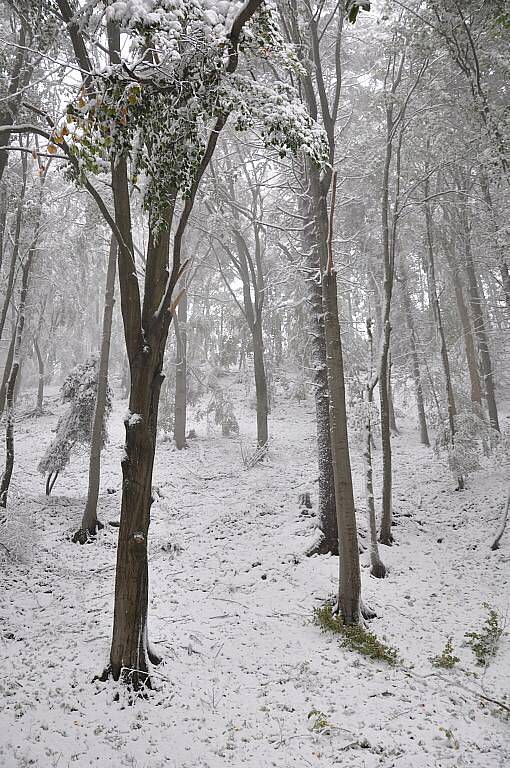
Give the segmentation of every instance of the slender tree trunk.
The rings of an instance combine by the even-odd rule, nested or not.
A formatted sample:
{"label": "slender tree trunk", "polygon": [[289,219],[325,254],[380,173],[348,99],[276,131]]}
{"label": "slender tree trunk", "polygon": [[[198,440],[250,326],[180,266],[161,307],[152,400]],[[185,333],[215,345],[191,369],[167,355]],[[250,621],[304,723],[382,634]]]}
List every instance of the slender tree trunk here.
{"label": "slender tree trunk", "polygon": [[44,361],[39,347],[37,338],[34,336],[33,342],[34,350],[36,354],[38,365],[38,386],[36,408],[36,414],[42,414],[44,409],[44,394],[45,372]]}
{"label": "slender tree trunk", "polygon": [[0,274],[3,266],[3,262],[5,239],[5,234],[8,208],[7,193],[7,189],[5,185],[1,185],[0,188]]}
{"label": "slender tree trunk", "polygon": [[478,342],[483,379],[483,383],[487,401],[487,405],[491,427],[499,432],[500,430],[491,357],[482,305],[481,295],[475,271],[471,247],[470,227],[466,214],[464,218],[465,266],[469,290],[474,332]]}
{"label": "slender tree trunk", "polygon": [[388,389],[389,407],[389,411],[390,429],[393,434],[399,434],[399,431],[396,422],[394,407],[393,393],[392,388],[391,381],[391,377],[393,365],[391,358],[391,351],[389,356],[388,371]]}
{"label": "slender tree trunk", "polygon": [[7,505],[7,496],[10,485],[14,463],[15,454],[14,437],[14,393],[16,381],[19,369],[19,363],[15,362],[11,369],[7,390],[7,408],[6,431],[6,454],[5,467],[0,484],[0,507],[5,508]]}
{"label": "slender tree trunk", "polygon": [[[3,336],[4,328],[12,296],[17,265],[19,256],[21,232],[23,220],[23,209],[26,191],[27,179],[27,162],[26,155],[22,154],[21,162],[22,164],[22,183],[16,213],[14,230],[13,247],[2,309],[0,317],[0,340]],[[8,154],[5,152],[0,152],[0,158],[2,154]]]}
{"label": "slender tree trunk", "polygon": [[13,331],[10,342],[5,364],[3,374],[2,381],[0,387],[0,418],[3,414],[5,409],[7,388],[14,359],[14,355],[16,342],[17,328],[17,324],[16,324]]}
{"label": "slender tree trunk", "polygon": [[394,239],[396,224],[393,213],[391,231],[390,225],[389,178],[393,151],[392,138],[393,134],[392,109],[391,105],[386,108],[387,135],[383,173],[381,207],[384,280],[384,302],[382,320],[382,330],[381,349],[379,365],[379,389],[381,420],[381,437],[383,474],[382,493],[382,509],[379,538],[381,543],[389,545],[393,542],[392,529],[393,516],[392,503],[392,460],[391,437],[389,380],[388,376],[391,332],[391,325],[390,318],[394,271]]}
{"label": "slender tree trunk", "polygon": [[322,281],[324,302],[325,328],[327,352],[327,371],[330,396],[329,400],[331,440],[336,507],[340,549],[338,607],[345,625],[357,624],[360,618],[361,584],[358,543],[348,439],[342,350],[338,314],[336,272],[332,270],[323,275]]}
{"label": "slender tree trunk", "polygon": [[257,443],[259,447],[266,446],[268,439],[268,397],[267,382],[264,358],[264,347],[262,327],[262,319],[259,315],[255,320],[252,332],[253,339],[254,359],[254,368],[256,397],[257,419]]}
{"label": "slender tree trunk", "polygon": [[90,536],[96,536],[97,530],[103,527],[97,517],[97,506],[99,493],[101,469],[101,452],[103,444],[103,436],[104,420],[107,397],[109,361],[114,300],[116,271],[117,245],[113,235],[110,243],[105,292],[102,328],[101,348],[100,352],[97,391],[93,420],[89,461],[88,496],[80,527],[74,535],[73,542],[86,543]]}
{"label": "slender tree trunk", "polygon": [[37,219],[35,237],[22,269],[22,279],[16,329],[14,337],[13,361],[7,384],[7,409],[6,432],[6,461],[5,468],[0,485],[0,506],[5,508],[7,504],[7,497],[13,470],[15,453],[14,440],[14,405],[16,384],[20,369],[20,356],[25,320],[25,314],[31,269],[35,258],[37,241],[40,227],[42,196],[42,181],[39,202],[39,211],[36,215]]}
{"label": "slender tree trunk", "polygon": [[482,396],[481,386],[472,327],[464,296],[463,286],[461,280],[453,249],[449,247],[448,243],[443,242],[443,248],[452,277],[457,307],[462,328],[465,350],[470,382],[470,397],[471,401],[478,409],[481,408]]}
{"label": "slender tree trunk", "polygon": [[179,450],[187,448],[186,437],[187,405],[187,354],[188,350],[187,337],[187,296],[184,292],[177,308],[177,318],[174,314],[174,325],[176,337],[176,348],[177,360],[176,371],[174,411],[175,416],[174,431],[174,438],[176,446]]}
{"label": "slender tree trunk", "polygon": [[404,265],[401,271],[401,292],[405,316],[409,334],[409,339],[411,354],[411,363],[414,385],[420,435],[420,442],[427,447],[430,445],[424,403],[422,382],[419,359],[416,341],[416,335],[407,278],[406,268]]}
{"label": "slender tree trunk", "polygon": [[[15,58],[13,62],[7,97],[3,99],[2,107],[0,111],[0,125],[12,126],[17,118],[22,98],[22,88],[27,85],[30,80],[33,68],[28,61],[30,54],[28,45],[30,41],[24,23],[19,30],[18,43]],[[0,183],[7,167],[9,152],[2,148],[9,145],[11,133],[2,133],[0,137]]]}
{"label": "slender tree trunk", "polygon": [[[447,405],[451,450],[455,450],[455,419],[457,412],[449,362],[449,358],[444,331],[436,283],[432,216],[429,204],[425,202],[425,212],[426,234],[428,254],[428,276],[429,294],[431,298],[434,317],[440,342],[440,352],[443,368]],[[457,486],[460,491],[464,488],[464,478],[458,474],[457,479]],[[428,179],[425,185],[425,199],[429,197]]]}
{"label": "slender tree trunk", "polygon": [[309,180],[308,196],[303,212],[307,217],[304,229],[304,246],[306,253],[308,300],[310,323],[311,351],[316,419],[319,478],[319,492],[318,515],[321,538],[318,544],[309,550],[308,554],[339,554],[338,530],[330,426],[330,415],[326,344],[322,289],[319,277],[321,269],[325,268],[328,219],[327,207],[320,189],[319,171],[309,162],[307,169]]}
{"label": "slender tree trunk", "polygon": [[364,448],[363,452],[365,476],[365,492],[369,523],[370,545],[371,575],[377,578],[384,578],[386,574],[386,569],[381,559],[378,546],[375,504],[373,482],[372,444],[373,444],[372,423],[373,391],[377,381],[373,377],[372,367],[373,363],[373,350],[372,321],[367,319],[367,328],[370,350],[370,364],[369,379],[366,386],[367,404],[365,420]]}

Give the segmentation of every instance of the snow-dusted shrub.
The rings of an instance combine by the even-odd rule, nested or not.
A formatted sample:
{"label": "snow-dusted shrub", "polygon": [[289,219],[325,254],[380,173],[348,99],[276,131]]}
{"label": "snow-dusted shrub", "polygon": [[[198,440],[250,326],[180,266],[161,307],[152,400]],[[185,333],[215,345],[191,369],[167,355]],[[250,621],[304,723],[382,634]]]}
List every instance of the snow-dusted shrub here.
{"label": "snow-dusted shrub", "polygon": [[34,534],[34,529],[18,518],[14,519],[10,516],[0,519],[0,558],[5,558],[23,563],[30,563],[33,558],[34,549],[36,544],[36,537]]}
{"label": "snow-dusted shrub", "polygon": [[437,456],[446,456],[451,473],[457,477],[463,477],[481,468],[481,457],[490,455],[497,445],[500,435],[478,414],[466,411],[458,414],[454,417],[455,431],[454,440],[452,445],[450,428],[448,424],[443,425],[437,434],[434,449]]}
{"label": "snow-dusted shrub", "polygon": [[[47,449],[38,466],[38,471],[42,474],[57,474],[63,471],[69,462],[71,452],[75,446],[90,444],[98,384],[99,364],[98,358],[94,356],[72,369],[62,386],[61,390],[63,402],[70,404],[66,413],[62,415],[58,422],[55,437]],[[103,446],[106,442],[107,438],[106,422],[112,408],[112,391],[108,386],[106,396],[106,402],[103,423]]]}
{"label": "snow-dusted shrub", "polygon": [[197,409],[195,416],[199,420],[207,416],[213,415],[215,424],[221,427],[223,436],[230,436],[231,433],[239,435],[239,425],[234,410],[233,404],[231,400],[219,386],[214,391],[206,409]]}
{"label": "snow-dusted shrub", "polygon": [[374,439],[379,435],[380,427],[380,415],[377,406],[374,402],[370,403],[366,400],[358,400],[352,403],[348,411],[348,421],[349,435],[353,442],[359,444],[364,444],[365,432],[368,421],[368,416],[370,416],[370,420],[372,435]]}

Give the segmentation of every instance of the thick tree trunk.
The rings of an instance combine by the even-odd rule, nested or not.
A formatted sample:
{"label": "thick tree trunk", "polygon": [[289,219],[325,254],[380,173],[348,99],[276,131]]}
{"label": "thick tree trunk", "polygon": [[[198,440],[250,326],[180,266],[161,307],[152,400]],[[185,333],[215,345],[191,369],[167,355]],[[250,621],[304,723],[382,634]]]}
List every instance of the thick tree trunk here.
{"label": "thick tree trunk", "polygon": [[115,301],[114,295],[116,271],[117,245],[113,235],[110,243],[105,292],[97,390],[92,429],[89,462],[88,492],[86,504],[80,528],[73,537],[73,542],[85,544],[90,536],[95,536],[98,529],[103,527],[97,517],[97,506],[99,493],[101,469],[101,453],[103,442],[103,428],[108,386],[108,373],[113,312]]}
{"label": "thick tree trunk", "polygon": [[186,438],[187,406],[187,354],[188,350],[187,337],[187,297],[185,292],[179,303],[177,310],[177,316],[174,320],[174,325],[176,336],[176,351],[177,359],[176,370],[175,391],[174,412],[175,416],[174,429],[174,438],[176,447],[180,450],[187,447]]}
{"label": "thick tree trunk", "polygon": [[266,446],[268,439],[268,395],[266,374],[264,356],[264,346],[262,328],[262,319],[259,315],[255,322],[252,332],[254,355],[254,369],[256,396],[257,428],[257,445],[260,447]]}
{"label": "thick tree trunk", "polygon": [[136,689],[149,684],[148,661],[156,663],[160,660],[148,647],[147,633],[148,583],[148,533],[152,500],[152,476],[156,442],[158,405],[162,380],[163,344],[150,346],[139,354],[131,366],[131,389],[129,405],[130,415],[125,422],[126,436],[125,453],[122,463],[123,485],[116,572],[114,622],[110,661],[112,675],[116,680],[122,675]]}
{"label": "thick tree trunk", "polygon": [[430,446],[424,403],[422,382],[419,359],[416,341],[416,334],[410,296],[408,286],[406,269],[404,265],[401,271],[401,292],[403,303],[404,312],[409,333],[409,339],[411,354],[411,363],[418,417],[418,421],[420,434],[420,442],[426,446]]}
{"label": "thick tree trunk", "polygon": [[358,624],[360,617],[361,605],[361,584],[357,529],[348,441],[343,362],[338,312],[336,274],[334,270],[322,276],[327,354],[327,369],[330,397],[329,401],[331,440],[336,507],[340,549],[338,607],[345,625]]}

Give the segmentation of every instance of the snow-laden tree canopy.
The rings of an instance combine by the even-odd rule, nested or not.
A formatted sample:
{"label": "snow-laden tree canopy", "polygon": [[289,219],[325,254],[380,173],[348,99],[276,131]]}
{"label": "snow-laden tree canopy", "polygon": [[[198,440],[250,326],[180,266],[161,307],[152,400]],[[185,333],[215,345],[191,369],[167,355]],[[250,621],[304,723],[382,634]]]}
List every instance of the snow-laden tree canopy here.
{"label": "snow-laden tree canopy", "polygon": [[[123,34],[119,63],[105,64],[95,69],[76,101],[69,105],[66,118],[55,132],[54,140],[57,144],[65,137],[84,170],[95,172],[108,169],[110,161],[122,156],[129,157],[132,180],[143,191],[144,203],[156,228],[162,222],[165,209],[179,195],[186,197],[191,193],[198,169],[204,157],[211,128],[232,116],[236,129],[257,128],[265,145],[276,149],[282,155],[303,150],[318,163],[326,162],[326,148],[322,131],[313,123],[292,87],[267,75],[259,60],[267,60],[285,70],[298,70],[300,66],[292,48],[284,41],[280,31],[276,4],[268,0],[262,3],[251,20],[243,26],[240,34],[235,31],[236,21],[248,3],[205,0],[116,0],[100,4],[89,15],[100,13],[102,23],[118,25]],[[244,54],[243,69],[234,66],[240,51]]]}

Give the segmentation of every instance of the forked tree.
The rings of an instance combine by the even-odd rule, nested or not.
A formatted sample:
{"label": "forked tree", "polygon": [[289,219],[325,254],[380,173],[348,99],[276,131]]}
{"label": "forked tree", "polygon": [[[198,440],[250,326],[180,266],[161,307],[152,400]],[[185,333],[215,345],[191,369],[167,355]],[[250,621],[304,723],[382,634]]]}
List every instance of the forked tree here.
{"label": "forked tree", "polygon": [[[159,662],[157,654],[149,647],[147,631],[148,580],[147,550],[158,411],[166,339],[176,304],[174,290],[185,266],[180,258],[187,228],[201,181],[215,151],[218,138],[230,114],[235,111],[237,128],[259,125],[264,142],[282,152],[303,149],[317,161],[324,159],[324,142],[306,112],[287,87],[262,73],[258,82],[238,71],[241,54],[255,64],[259,55],[272,56],[294,68],[299,65],[279,35],[275,5],[258,0],[222,4],[213,12],[205,1],[183,6],[178,14],[164,2],[158,3],[158,21],[139,13],[131,19],[125,3],[106,3],[105,14],[110,62],[101,71],[92,71],[86,40],[65,2],[59,1],[80,67],[87,72],[79,98],[69,109],[69,123],[54,131],[54,141],[77,159],[82,182],[84,171],[99,172],[111,164],[114,216],[90,184],[86,182],[117,238],[121,308],[131,377],[124,457],[122,461],[123,487],[116,574],[113,636],[109,664],[103,676],[126,677],[133,687],[150,686],[149,661]],[[144,205],[148,216],[148,233],[144,275],[138,275],[134,256],[131,189],[142,176],[145,181]],[[131,36],[132,47],[120,46],[120,31]],[[87,141],[68,135],[76,125]]]}

